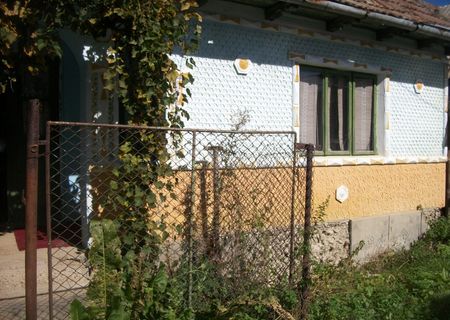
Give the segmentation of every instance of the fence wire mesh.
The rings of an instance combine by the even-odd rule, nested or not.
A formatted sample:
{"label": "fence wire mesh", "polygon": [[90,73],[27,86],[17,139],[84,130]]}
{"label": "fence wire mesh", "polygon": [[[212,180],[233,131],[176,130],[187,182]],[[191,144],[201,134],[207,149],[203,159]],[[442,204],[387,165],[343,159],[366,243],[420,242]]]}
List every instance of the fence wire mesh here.
{"label": "fence wire mesh", "polygon": [[[158,262],[165,265],[170,276],[179,278],[185,305],[200,311],[212,298],[232,299],[253,288],[274,287],[298,277],[301,260],[298,248],[301,242],[301,228],[305,202],[306,149],[296,149],[295,132],[210,131],[85,124],[49,123],[48,181],[50,187],[48,224],[52,237],[49,258],[50,285],[49,290],[51,319],[67,319],[70,302],[75,298],[82,301],[93,276],[87,255],[92,240],[89,228],[94,221],[123,217],[119,210],[143,210],[151,223],[162,232]],[[130,185],[136,185],[136,181],[141,181],[141,188],[151,190],[151,199],[139,196],[139,190],[132,189],[133,203],[128,203],[126,194]],[[114,205],[119,200],[122,206]]]}

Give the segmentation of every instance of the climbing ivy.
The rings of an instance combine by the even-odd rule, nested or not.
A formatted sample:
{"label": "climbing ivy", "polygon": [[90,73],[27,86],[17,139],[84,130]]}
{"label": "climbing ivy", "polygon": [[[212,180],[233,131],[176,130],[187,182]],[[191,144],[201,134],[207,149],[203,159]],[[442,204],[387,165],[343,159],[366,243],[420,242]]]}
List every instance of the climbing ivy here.
{"label": "climbing ivy", "polygon": [[[17,0],[0,2],[0,92],[4,92],[11,82],[22,80],[22,87],[27,82],[39,81],[38,75],[46,71],[48,59],[62,56],[62,50],[58,31],[63,28],[68,28],[106,42],[109,46],[102,58],[107,61],[108,69],[105,76],[107,90],[118,92],[121,103],[130,115],[129,120],[132,123],[163,126],[182,126],[181,116],[188,116],[182,107],[190,92],[181,90],[194,79],[188,72],[181,72],[169,55],[177,49],[182,54],[189,53],[196,48],[201,29],[201,16],[194,10],[197,6],[196,0],[136,0],[132,1],[112,0],[74,0],[70,1],[56,0]],[[190,59],[186,61],[186,67],[192,67],[194,61]]]}
{"label": "climbing ivy", "polygon": [[[174,49],[179,50],[184,53],[189,53],[196,48],[201,28],[198,23],[201,19],[200,15],[191,9],[197,6],[196,1],[190,0],[175,1],[169,0],[128,1],[121,5],[123,1],[112,0],[108,1],[93,1],[81,10],[77,10],[73,14],[79,13],[81,21],[80,27],[83,31],[96,37],[108,37],[110,45],[107,50],[105,57],[109,67],[105,75],[106,89],[117,91],[122,102],[130,116],[131,122],[154,126],[165,126],[169,123],[173,126],[181,126],[179,115],[188,116],[181,107],[186,100],[186,95],[178,90],[194,80],[190,74],[181,72],[170,56]],[[192,66],[193,62],[190,58],[185,65]],[[174,106],[168,111],[167,106]]]}
{"label": "climbing ivy", "polygon": [[[25,89],[33,91],[30,87],[30,82],[37,82],[39,78],[38,75],[46,70],[48,59],[57,57],[61,57],[62,51],[57,36],[57,30],[63,27],[65,14],[64,1],[48,0],[44,1],[28,0],[20,0],[16,1],[0,1],[0,93],[5,92],[8,87],[12,87],[12,83],[20,80]],[[26,92],[27,97],[34,96],[35,92]]]}
{"label": "climbing ivy", "polygon": [[[64,27],[104,43],[107,49],[96,58],[96,62],[108,66],[104,76],[106,90],[111,94],[117,94],[121,105],[126,111],[129,124],[152,126],[183,127],[182,118],[188,116],[183,106],[191,94],[186,86],[194,80],[189,72],[182,72],[170,56],[177,51],[182,57],[196,49],[201,29],[201,16],[194,11],[197,6],[196,0],[44,0],[10,0],[0,2],[0,93],[6,92],[12,83],[17,81],[28,99],[34,95],[34,87],[45,72],[50,59],[63,57],[59,33]],[[89,256],[93,277],[88,290],[86,306],[75,300],[70,308],[73,319],[184,319],[191,318],[189,309],[181,308],[179,293],[175,283],[169,281],[163,264],[159,260],[160,246],[167,234],[164,221],[153,212],[159,202],[171,192],[173,186],[172,171],[168,162],[167,135],[162,131],[137,130],[121,143],[119,154],[120,164],[111,172],[110,195],[104,206],[111,209],[115,222],[105,219],[91,224],[92,246]],[[186,68],[192,68],[195,62],[188,57],[185,62]],[[180,139],[173,133],[170,141],[175,144]]]}

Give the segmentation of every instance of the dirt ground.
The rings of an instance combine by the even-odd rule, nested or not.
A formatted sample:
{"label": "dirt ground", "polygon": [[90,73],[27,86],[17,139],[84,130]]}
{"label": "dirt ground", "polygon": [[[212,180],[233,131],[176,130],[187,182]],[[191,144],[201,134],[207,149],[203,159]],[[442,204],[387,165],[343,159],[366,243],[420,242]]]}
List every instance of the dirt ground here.
{"label": "dirt ground", "polygon": [[[25,251],[19,251],[16,244],[14,233],[0,233],[0,320],[6,320],[25,319]],[[67,311],[68,306],[74,297],[79,297],[83,295],[84,289],[88,283],[88,272],[83,263],[82,256],[76,248],[70,247],[53,249],[53,303],[55,319],[63,319],[67,318]],[[37,281],[38,303],[38,319],[49,319],[48,276],[48,269],[47,248],[37,250]]]}

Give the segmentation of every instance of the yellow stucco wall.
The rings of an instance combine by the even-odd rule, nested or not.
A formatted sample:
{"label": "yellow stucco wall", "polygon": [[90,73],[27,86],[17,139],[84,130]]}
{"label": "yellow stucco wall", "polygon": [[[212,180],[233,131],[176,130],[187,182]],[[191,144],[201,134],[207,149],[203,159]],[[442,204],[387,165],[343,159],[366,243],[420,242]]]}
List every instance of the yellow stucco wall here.
{"label": "yellow stucco wall", "polygon": [[[346,219],[356,217],[375,215],[403,211],[416,210],[419,205],[425,208],[432,207],[443,207],[445,200],[445,163],[433,163],[429,164],[406,164],[384,165],[366,165],[331,167],[315,167],[313,172],[314,176],[313,183],[314,205],[316,206],[330,197],[330,201],[326,211],[326,220]],[[335,198],[335,191],[341,184],[349,188],[349,197],[344,203],[339,203]]]}
{"label": "yellow stucco wall", "polygon": [[[315,208],[330,196],[325,218],[328,221],[414,210],[420,205],[425,208],[443,207],[445,200],[445,163],[422,163],[420,164],[403,164],[328,166],[314,166],[313,171],[313,204]],[[225,224],[233,225],[236,218],[252,221],[258,218],[258,214],[264,214],[266,221],[277,226],[285,226],[289,224],[291,197],[291,186],[292,172],[290,167],[274,169],[252,169],[234,170],[231,188],[222,189],[221,204],[222,218]],[[178,182],[173,192],[178,196],[173,200],[167,195],[167,201],[161,204],[157,211],[163,210],[168,216],[169,220],[175,218],[179,223],[183,222],[186,209],[186,197],[191,181],[190,171],[178,171],[174,177]],[[92,191],[92,210],[100,215],[104,212],[111,215],[112,208],[103,208],[111,175],[108,170],[102,169],[91,173]],[[205,183],[208,200],[206,211],[207,219],[211,220],[213,213],[212,171],[208,170]],[[201,171],[196,172],[195,194],[195,220],[200,221],[201,210],[200,197]],[[340,204],[335,198],[335,189],[344,184],[349,189],[349,198]],[[298,202],[304,200],[302,195],[295,202],[298,211]],[[300,170],[300,177],[304,180],[304,170]],[[236,206],[241,200],[243,205]],[[305,182],[299,182],[301,186]]]}

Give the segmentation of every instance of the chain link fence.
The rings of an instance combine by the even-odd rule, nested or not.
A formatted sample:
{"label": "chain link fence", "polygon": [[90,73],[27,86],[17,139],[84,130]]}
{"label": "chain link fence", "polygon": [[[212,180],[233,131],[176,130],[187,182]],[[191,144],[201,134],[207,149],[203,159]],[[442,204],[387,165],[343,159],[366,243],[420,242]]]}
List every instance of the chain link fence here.
{"label": "chain link fence", "polygon": [[[283,283],[298,282],[302,256],[299,249],[303,236],[301,230],[305,210],[307,147],[297,145],[294,132],[227,131],[174,129],[92,124],[48,123],[47,173],[48,229],[52,239],[49,251],[49,294],[51,319],[67,319],[70,302],[76,298],[82,301],[92,276],[87,254],[91,243],[90,226],[93,221],[119,218],[118,207],[112,204],[124,196],[129,183],[147,179],[143,187],[151,189],[151,199],[137,197],[137,190],[132,195],[137,202],[128,206],[144,208],[148,215],[148,221],[157,226],[163,234],[158,255],[159,263],[164,263],[170,276],[181,278],[184,303],[196,310],[201,310],[213,296],[225,299],[232,299],[254,288],[273,287]],[[135,164],[124,169],[124,162]]]}

